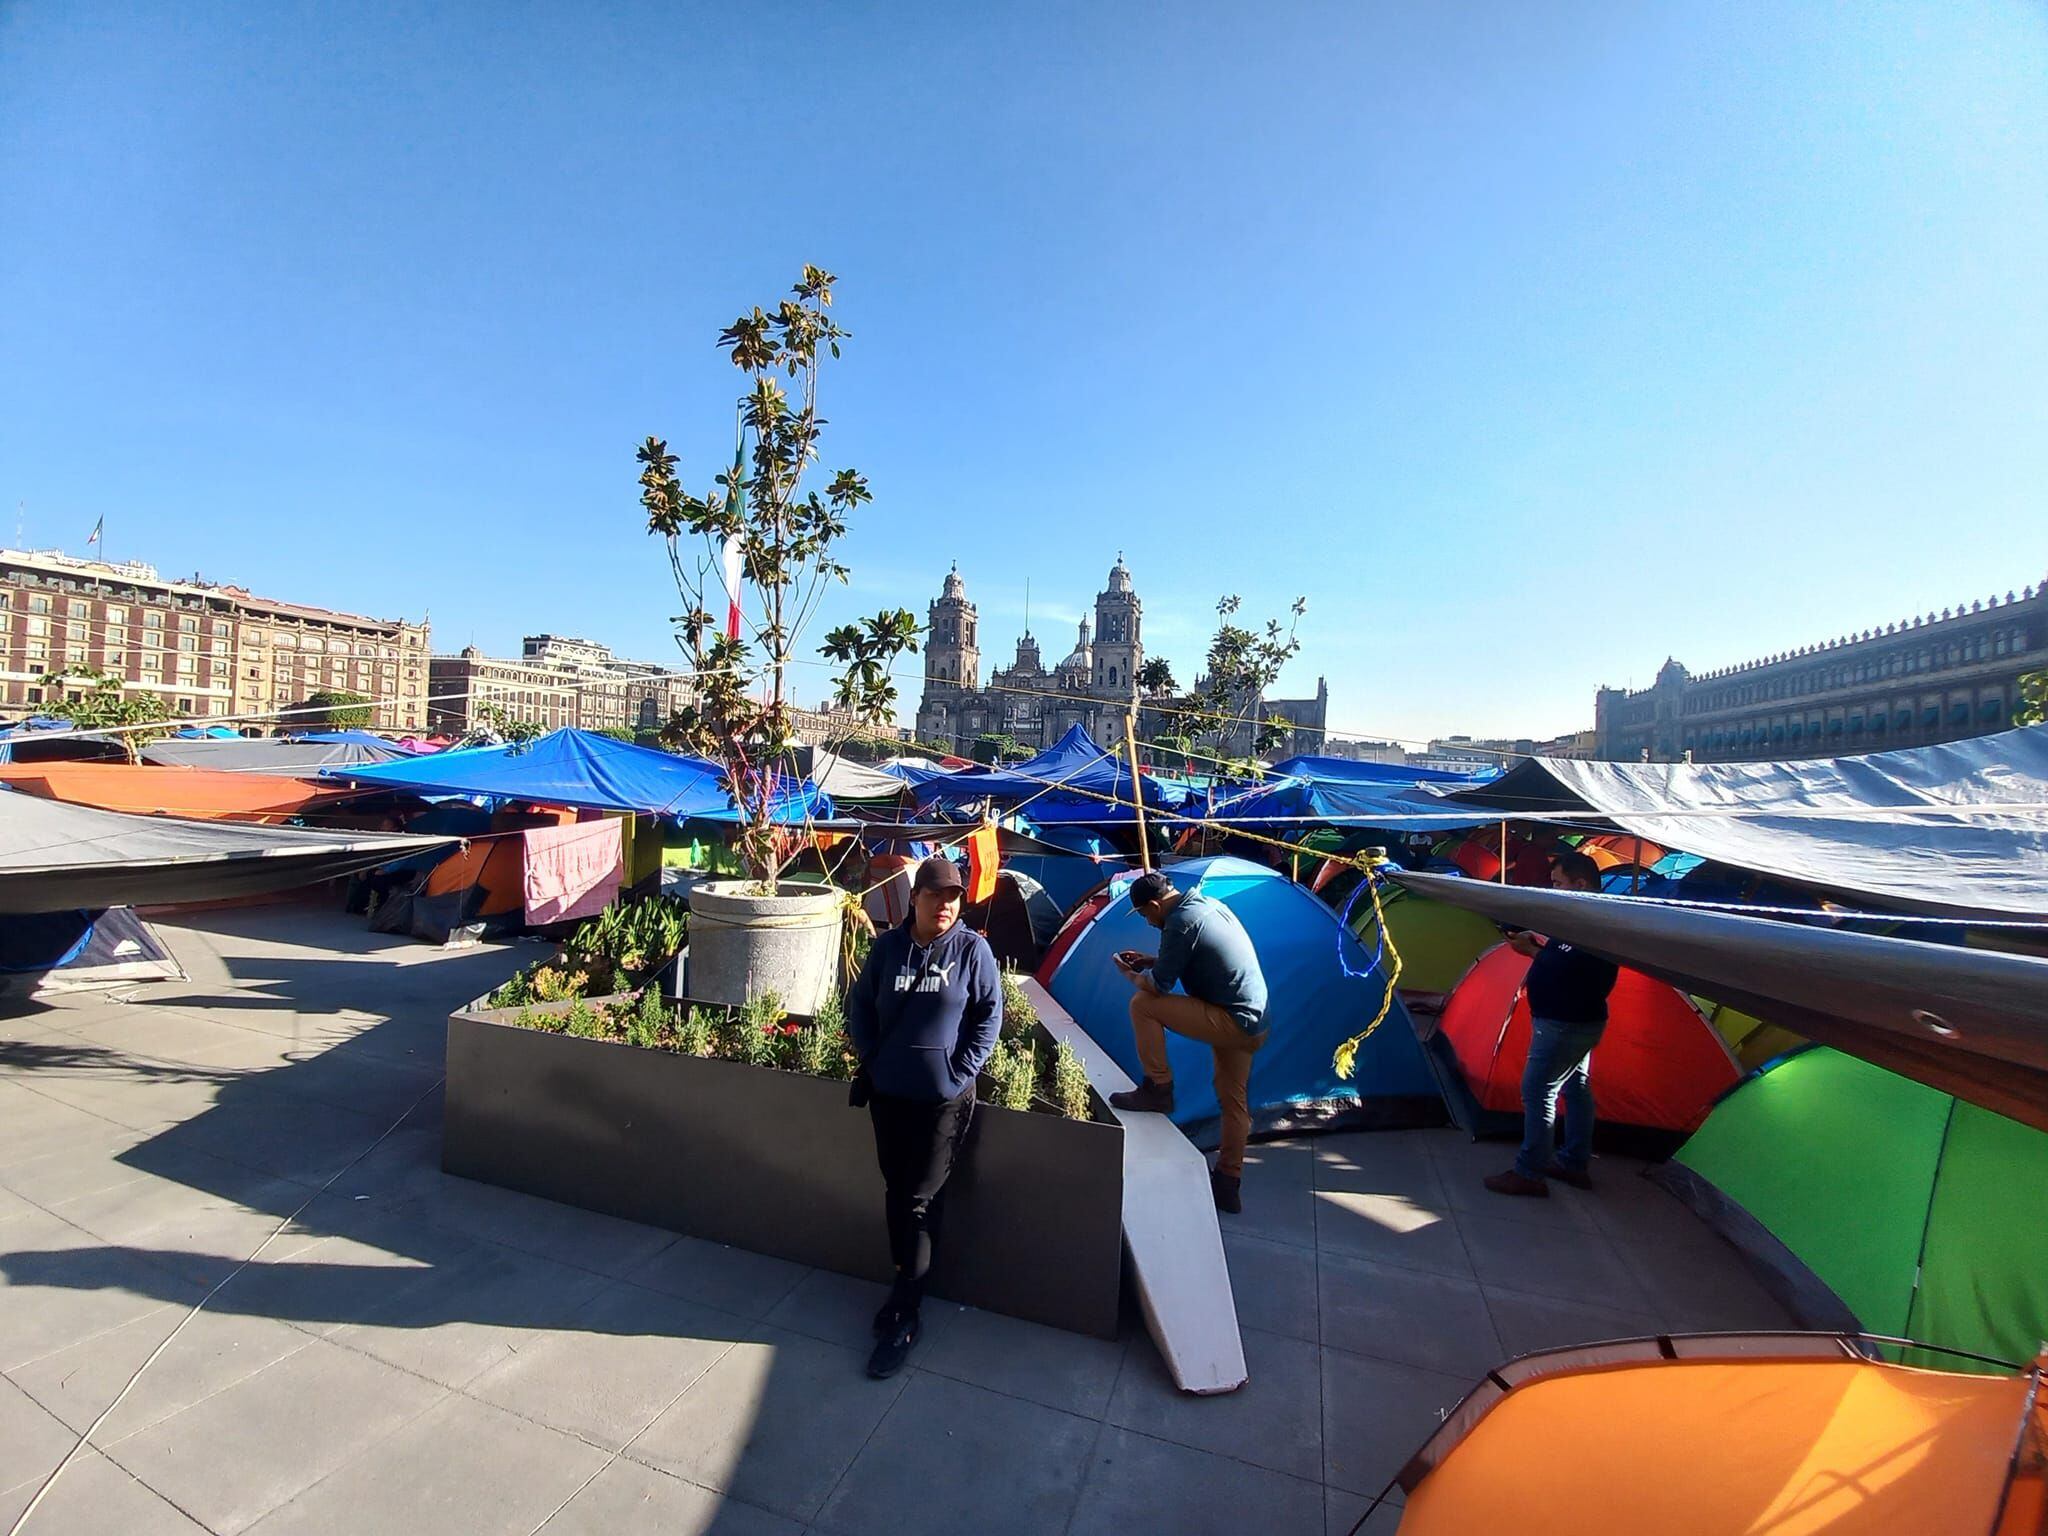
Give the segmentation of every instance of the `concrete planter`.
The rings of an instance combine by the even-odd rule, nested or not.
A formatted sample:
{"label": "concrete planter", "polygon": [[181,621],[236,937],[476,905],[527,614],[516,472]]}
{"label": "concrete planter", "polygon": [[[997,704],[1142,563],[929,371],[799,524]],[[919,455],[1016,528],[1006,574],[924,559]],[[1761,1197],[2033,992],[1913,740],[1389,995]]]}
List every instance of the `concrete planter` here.
{"label": "concrete planter", "polygon": [[690,892],[689,957],[684,994],[697,1001],[737,1005],[754,995],[776,992],[788,1013],[813,1016],[838,982],[843,896],[836,890],[801,884],[782,884],[772,893],[758,893],[746,880],[701,883]]}
{"label": "concrete planter", "polygon": [[[443,1167],[446,1172],[865,1279],[889,1278],[881,1186],[868,1114],[847,1106],[847,1083],[771,1069],[546,1033],[510,1023],[520,1009],[460,1011],[449,1018]],[[931,1291],[952,1300],[1104,1338],[1117,1335],[1121,1260],[1124,1129],[1099,1101],[1094,1122],[978,1105],[966,1153],[951,1179]]]}

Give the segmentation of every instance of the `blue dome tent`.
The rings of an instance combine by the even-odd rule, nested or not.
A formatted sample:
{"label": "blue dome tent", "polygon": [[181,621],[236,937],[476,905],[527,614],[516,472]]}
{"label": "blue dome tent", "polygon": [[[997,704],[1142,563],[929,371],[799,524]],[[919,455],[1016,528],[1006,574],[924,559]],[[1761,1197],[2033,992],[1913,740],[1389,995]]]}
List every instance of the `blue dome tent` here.
{"label": "blue dome tent", "polygon": [[[1359,1049],[1355,1079],[1340,1081],[1331,1062],[1337,1046],[1371,1020],[1386,993],[1385,971],[1368,967],[1371,957],[1328,905],[1283,874],[1238,858],[1224,856],[1187,860],[1163,871],[1182,890],[1196,889],[1231,908],[1256,945],[1269,990],[1268,1041],[1254,1059],[1249,1095],[1255,1133],[1311,1126],[1443,1123],[1444,1106],[1398,995],[1378,1029]],[[1140,1073],[1127,1013],[1132,986],[1117,970],[1112,957],[1123,948],[1155,952],[1159,935],[1130,908],[1126,881],[1061,960],[1049,983],[1053,997],[1135,1079]],[[1168,1035],[1169,1057],[1176,1077],[1176,1122],[1204,1144],[1214,1142],[1218,1119],[1210,1050],[1199,1043]]]}

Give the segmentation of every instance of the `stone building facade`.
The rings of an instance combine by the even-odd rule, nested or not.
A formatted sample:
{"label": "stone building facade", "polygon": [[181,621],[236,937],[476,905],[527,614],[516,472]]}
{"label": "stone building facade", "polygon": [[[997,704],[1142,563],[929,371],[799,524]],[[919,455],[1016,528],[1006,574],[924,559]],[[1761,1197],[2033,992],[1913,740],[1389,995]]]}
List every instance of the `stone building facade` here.
{"label": "stone building facade", "polygon": [[1121,740],[1144,660],[1142,604],[1120,554],[1089,615],[1079,621],[1075,648],[1049,669],[1029,628],[1017,641],[1014,660],[982,681],[977,612],[955,567],[946,577],[940,597],[930,605],[923,694],[916,716],[916,737],[967,756],[978,736],[1007,733],[1032,751],[1053,744],[1076,723],[1104,745]]}
{"label": "stone building facade", "polygon": [[166,579],[144,562],[107,563],[46,551],[0,551],[0,704],[13,713],[32,713],[54,689],[40,680],[68,668],[114,675],[127,695],[156,697],[178,719],[218,718],[255,731],[304,723],[289,713],[316,692],[348,691],[372,700],[372,726],[394,732],[425,729],[430,631],[425,623],[379,619],[259,596],[241,587]]}
{"label": "stone building facade", "polygon": [[1650,688],[1626,691],[1602,687],[1595,695],[1595,730],[1601,759],[1729,761],[1825,757],[1935,744],[2007,729],[2020,699],[2020,678],[2048,667],[2048,584],[1962,606],[1696,676],[1675,660],[1667,660]]}
{"label": "stone building facade", "polygon": [[434,730],[459,737],[483,725],[479,706],[491,703],[511,718],[555,729],[571,726],[592,731],[653,732],[694,697],[689,676],[657,665],[619,658],[601,644],[573,637],[540,634],[524,636],[520,658],[489,657],[474,647],[432,660],[428,712]]}

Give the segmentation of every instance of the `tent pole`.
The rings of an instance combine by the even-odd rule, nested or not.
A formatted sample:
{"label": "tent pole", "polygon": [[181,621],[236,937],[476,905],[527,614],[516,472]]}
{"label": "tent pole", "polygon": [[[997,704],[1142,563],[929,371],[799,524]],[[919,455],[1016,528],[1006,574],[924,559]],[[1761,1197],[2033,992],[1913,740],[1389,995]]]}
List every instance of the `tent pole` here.
{"label": "tent pole", "polygon": [[1633,838],[1630,895],[1639,894],[1640,872],[1641,838],[1639,834]]}
{"label": "tent pole", "polygon": [[1136,712],[1134,707],[1126,713],[1125,725],[1126,743],[1131,770],[1133,795],[1141,853],[1141,868],[1148,871],[1152,868],[1144,806],[1135,731]]}
{"label": "tent pole", "polygon": [[1498,884],[1508,884],[1508,822],[1504,820],[1500,823]]}

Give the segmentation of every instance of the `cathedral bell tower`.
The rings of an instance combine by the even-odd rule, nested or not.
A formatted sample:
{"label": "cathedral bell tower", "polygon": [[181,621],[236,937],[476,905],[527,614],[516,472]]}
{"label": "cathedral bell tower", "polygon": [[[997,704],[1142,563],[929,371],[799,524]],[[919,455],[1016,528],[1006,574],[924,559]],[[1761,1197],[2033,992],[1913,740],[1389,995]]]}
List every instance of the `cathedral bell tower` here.
{"label": "cathedral bell tower", "polygon": [[1145,662],[1141,635],[1142,603],[1133,590],[1131,576],[1120,553],[1109,575],[1106,589],[1096,597],[1092,681],[1096,691],[1113,697],[1128,698],[1134,686],[1133,679]]}
{"label": "cathedral bell tower", "polygon": [[956,564],[946,577],[941,597],[929,606],[929,629],[925,650],[925,682],[927,697],[936,690],[954,689],[972,691],[979,689],[979,658],[976,608],[966,597]]}

